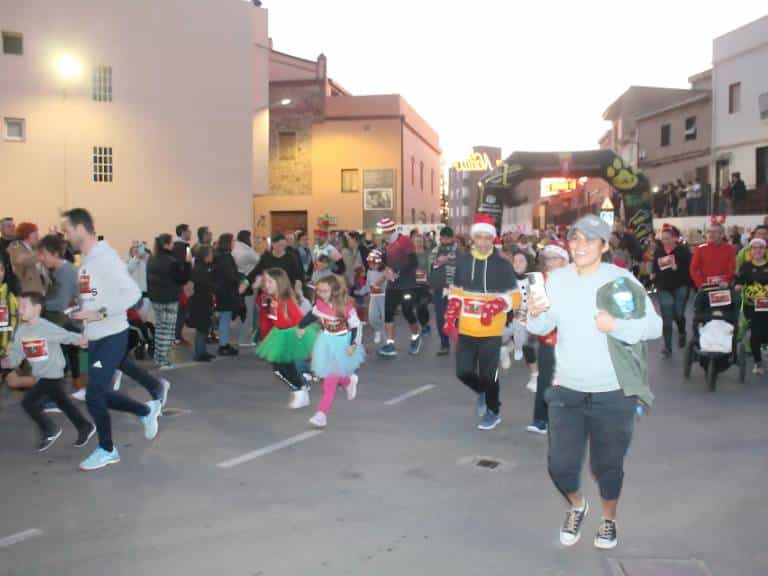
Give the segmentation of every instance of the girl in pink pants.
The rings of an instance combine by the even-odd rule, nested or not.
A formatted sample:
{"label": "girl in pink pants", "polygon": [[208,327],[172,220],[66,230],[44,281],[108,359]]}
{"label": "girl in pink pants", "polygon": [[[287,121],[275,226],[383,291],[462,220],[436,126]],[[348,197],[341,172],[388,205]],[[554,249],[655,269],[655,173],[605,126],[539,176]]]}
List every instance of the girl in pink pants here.
{"label": "girl in pink pants", "polygon": [[364,361],[365,353],[361,342],[360,322],[353,303],[348,296],[344,283],[335,276],[327,276],[317,282],[315,290],[317,301],[311,312],[302,321],[299,326],[299,336],[303,337],[303,330],[312,323],[319,322],[322,327],[322,331],[315,342],[312,354],[312,370],[315,375],[323,380],[323,394],[316,413],[309,421],[313,426],[320,428],[327,426],[327,417],[332,407],[338,385],[345,389],[349,400],[356,398],[358,378],[355,373]]}

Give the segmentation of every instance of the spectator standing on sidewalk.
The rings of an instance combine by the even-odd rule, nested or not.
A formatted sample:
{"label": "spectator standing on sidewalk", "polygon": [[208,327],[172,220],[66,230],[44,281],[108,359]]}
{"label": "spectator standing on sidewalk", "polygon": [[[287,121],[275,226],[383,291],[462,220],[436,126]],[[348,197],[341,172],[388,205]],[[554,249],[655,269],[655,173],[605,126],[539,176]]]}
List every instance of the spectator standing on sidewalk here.
{"label": "spectator standing on sidewalk", "polygon": [[647,383],[647,352],[645,341],[661,337],[662,323],[645,290],[629,272],[601,261],[603,253],[609,250],[610,227],[595,215],[589,215],[576,222],[569,234],[570,250],[575,264],[553,272],[546,285],[549,305],[536,296],[529,303],[529,331],[543,336],[555,329],[559,331],[556,347],[557,366],[554,384],[547,393],[549,408],[549,473],[555,485],[567,500],[569,509],[560,532],[560,542],[567,547],[578,543],[589,506],[580,489],[580,479],[588,443],[590,448],[590,468],[599,487],[602,504],[602,520],[593,544],[599,549],[611,549],[617,545],[616,514],[624,478],[624,460],[632,439],[638,401],[650,404],[653,398]]}

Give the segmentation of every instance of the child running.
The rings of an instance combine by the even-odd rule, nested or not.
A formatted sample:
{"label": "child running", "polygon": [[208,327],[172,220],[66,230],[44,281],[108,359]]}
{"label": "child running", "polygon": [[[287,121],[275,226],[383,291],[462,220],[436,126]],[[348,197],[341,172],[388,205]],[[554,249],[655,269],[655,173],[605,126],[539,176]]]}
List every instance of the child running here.
{"label": "child running", "polygon": [[387,281],[385,275],[383,260],[383,255],[378,249],[372,249],[368,256],[367,260],[369,267],[366,277],[366,284],[356,292],[356,296],[362,296],[369,295],[368,316],[368,322],[374,332],[374,344],[380,344],[384,328],[385,316],[385,294]]}
{"label": "child running", "polygon": [[62,430],[43,412],[43,400],[48,397],[63,412],[79,432],[75,447],[84,447],[97,430],[73,404],[64,389],[63,382],[65,361],[61,346],[65,344],[85,346],[87,342],[85,335],[70,332],[40,317],[44,298],[40,293],[26,292],[19,299],[19,311],[21,323],[16,332],[7,358],[2,362],[6,368],[17,368],[26,357],[30,365],[35,383],[27,392],[22,402],[22,407],[33,421],[39,426],[41,436],[37,451],[42,452],[51,447],[62,434]]}
{"label": "child running", "polygon": [[332,407],[338,385],[345,389],[349,400],[355,399],[357,392],[358,378],[355,373],[364,360],[365,354],[361,343],[360,322],[353,304],[349,298],[343,283],[335,276],[328,276],[319,281],[316,287],[316,303],[311,313],[302,320],[299,331],[299,337],[305,338],[304,329],[318,321],[323,329],[315,341],[312,356],[312,369],[315,375],[323,380],[323,394],[316,413],[308,422],[316,427],[323,428],[327,426],[327,417]]}
{"label": "child running", "polygon": [[527,389],[532,392],[536,391],[538,375],[538,366],[534,339],[528,332],[526,327],[528,292],[528,280],[527,273],[533,270],[532,261],[527,252],[516,249],[508,256],[509,252],[504,252],[504,255],[512,264],[517,286],[521,296],[521,304],[519,309],[510,313],[511,321],[505,329],[503,339],[503,345],[501,351],[501,367],[507,371],[511,366],[509,340],[512,340],[515,361],[525,360],[530,373]]}
{"label": "child running", "polygon": [[262,291],[259,297],[261,343],[256,351],[256,355],[272,363],[274,370],[279,377],[287,383],[292,393],[292,398],[288,408],[293,409],[304,408],[310,404],[308,387],[299,374],[296,362],[309,358],[314,342],[313,334],[300,339],[297,335],[297,326],[303,318],[288,276],[282,269],[272,268],[266,270],[262,278]]}

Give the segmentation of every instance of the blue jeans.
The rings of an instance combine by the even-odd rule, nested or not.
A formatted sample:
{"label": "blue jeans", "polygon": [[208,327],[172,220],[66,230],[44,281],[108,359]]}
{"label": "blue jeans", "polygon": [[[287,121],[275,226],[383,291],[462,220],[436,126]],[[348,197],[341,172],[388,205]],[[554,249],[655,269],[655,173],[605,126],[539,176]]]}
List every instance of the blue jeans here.
{"label": "blue jeans", "polygon": [[219,341],[219,347],[223,347],[228,345],[230,340],[230,328],[232,321],[232,311],[219,311],[219,331],[218,335]]}
{"label": "blue jeans", "polygon": [[658,292],[660,306],[663,323],[663,335],[666,349],[671,351],[672,345],[672,340],[673,322],[677,323],[678,331],[679,335],[684,336],[686,332],[685,310],[689,295],[689,287],[684,286],[671,291],[663,290]]}
{"label": "blue jeans", "polygon": [[445,320],[445,313],[447,305],[447,297],[443,297],[443,288],[438,289],[433,289],[433,301],[435,309],[435,317],[437,328],[441,341],[441,346],[444,348],[448,348],[450,343],[448,336],[443,332],[443,327]]}

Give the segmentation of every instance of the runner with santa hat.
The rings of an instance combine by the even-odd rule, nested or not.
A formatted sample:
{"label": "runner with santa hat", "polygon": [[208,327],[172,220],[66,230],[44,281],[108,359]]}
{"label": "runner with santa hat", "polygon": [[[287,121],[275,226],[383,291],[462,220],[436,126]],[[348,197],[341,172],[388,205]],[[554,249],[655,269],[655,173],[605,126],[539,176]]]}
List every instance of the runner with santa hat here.
{"label": "runner with santa hat", "polygon": [[499,389],[499,364],[502,336],[508,313],[513,308],[513,304],[519,305],[520,298],[511,264],[493,248],[497,232],[492,216],[479,214],[475,217],[471,232],[473,247],[470,254],[459,256],[454,282],[450,290],[445,319],[444,332],[455,337],[458,332],[458,341],[456,351],[457,377],[478,395],[479,430],[490,430],[501,424]]}
{"label": "runner with santa hat", "polygon": [[421,347],[421,329],[416,316],[414,308],[416,301],[416,271],[418,264],[413,244],[409,236],[400,234],[395,222],[387,217],[378,222],[378,226],[388,243],[384,254],[385,274],[387,281],[385,296],[385,329],[387,340],[385,344],[379,349],[378,354],[385,357],[393,357],[397,356],[394,333],[394,316],[399,305],[410,327],[411,335],[409,351],[411,355],[419,354]]}

